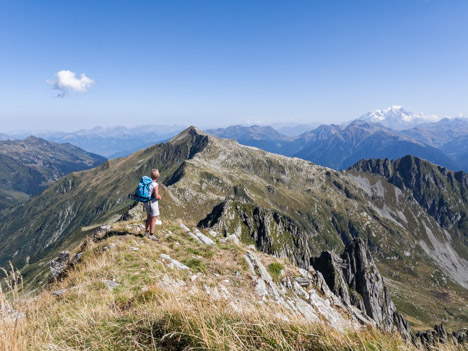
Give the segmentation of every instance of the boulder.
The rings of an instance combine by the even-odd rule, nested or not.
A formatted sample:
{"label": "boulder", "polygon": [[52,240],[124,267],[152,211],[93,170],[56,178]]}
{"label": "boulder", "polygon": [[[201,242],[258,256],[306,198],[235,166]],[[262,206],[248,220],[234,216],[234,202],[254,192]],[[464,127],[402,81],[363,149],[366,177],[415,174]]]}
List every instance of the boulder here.
{"label": "boulder", "polygon": [[60,279],[64,274],[67,268],[68,264],[70,260],[70,252],[66,251],[62,251],[56,259],[50,261],[50,268],[52,276],[55,279]]}

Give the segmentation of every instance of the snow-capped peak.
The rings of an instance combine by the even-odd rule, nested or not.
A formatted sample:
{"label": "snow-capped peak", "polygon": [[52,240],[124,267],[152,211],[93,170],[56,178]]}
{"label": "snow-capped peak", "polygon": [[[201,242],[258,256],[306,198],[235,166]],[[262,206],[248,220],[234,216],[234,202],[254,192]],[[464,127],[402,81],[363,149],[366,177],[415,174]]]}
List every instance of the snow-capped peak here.
{"label": "snow-capped peak", "polygon": [[441,118],[435,115],[425,115],[422,113],[417,114],[407,111],[402,107],[397,105],[392,106],[382,110],[377,110],[373,112],[369,112],[361,116],[359,119],[360,120],[373,123],[379,123],[388,128],[399,130],[411,128],[415,126],[420,124],[439,121]]}

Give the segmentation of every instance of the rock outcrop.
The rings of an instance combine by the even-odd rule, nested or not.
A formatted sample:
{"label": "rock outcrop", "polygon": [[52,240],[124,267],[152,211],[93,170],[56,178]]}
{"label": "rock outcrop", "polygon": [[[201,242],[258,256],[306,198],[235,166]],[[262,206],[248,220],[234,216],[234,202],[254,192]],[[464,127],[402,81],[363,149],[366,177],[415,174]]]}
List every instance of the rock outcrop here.
{"label": "rock outcrop", "polygon": [[352,305],[356,307],[376,322],[377,325],[386,331],[390,331],[397,330],[401,335],[407,339],[410,337],[410,330],[409,325],[405,318],[398,313],[394,304],[379,272],[364,242],[361,238],[356,238],[345,247],[344,253],[340,256],[333,252],[326,251],[322,253],[320,257],[311,259],[311,263],[314,268],[321,272],[327,284],[331,291],[341,298],[346,305]]}
{"label": "rock outcrop", "polygon": [[[335,252],[325,251],[318,257],[311,259],[311,264],[322,276],[328,288],[347,306],[354,306],[371,319],[381,328],[386,331],[398,331],[403,338],[417,346],[432,350],[439,344],[449,344],[458,345],[468,341],[468,329],[450,332],[446,331],[443,325],[436,325],[433,330],[428,330],[424,332],[412,332],[408,322],[397,310],[393,302],[381,276],[364,241],[360,238],[356,238],[345,247],[343,254],[339,256]],[[326,291],[326,287],[321,289]]]}
{"label": "rock outcrop", "polygon": [[[338,311],[338,307],[346,308],[338,302],[337,306],[330,303],[329,296],[323,298],[311,284],[313,280],[313,272],[308,272],[302,269],[298,269],[303,276],[296,279],[284,278],[282,282],[276,283],[263,264],[252,251],[247,251],[244,258],[248,265],[253,278],[255,282],[255,293],[263,299],[269,298],[294,314],[301,315],[307,320],[311,322],[318,322],[324,319],[328,322],[329,326],[336,329],[347,329],[355,327],[359,325],[356,318],[349,320],[343,317]],[[349,315],[354,317],[352,311],[348,311]],[[302,282],[301,286],[298,281]]]}
{"label": "rock outcrop", "polygon": [[56,279],[60,279],[64,274],[66,270],[70,260],[70,252],[66,251],[62,251],[56,259],[50,261],[50,270],[53,278]]}
{"label": "rock outcrop", "polygon": [[468,342],[468,329],[465,328],[457,331],[450,332],[446,331],[446,330],[442,324],[434,326],[434,330],[429,330],[422,332],[417,332],[412,334],[412,340],[415,345],[422,347],[428,350],[433,350],[440,344],[446,344],[459,345]]}
{"label": "rock outcrop", "polygon": [[257,248],[266,253],[280,257],[287,258],[295,264],[301,267],[308,267],[309,261],[312,256],[306,241],[307,236],[301,230],[294,222],[293,220],[277,212],[253,204],[232,199],[228,199],[213,208],[212,212],[204,219],[198,223],[198,226],[204,228],[213,228],[226,237],[230,235],[235,234],[241,241],[254,243]]}

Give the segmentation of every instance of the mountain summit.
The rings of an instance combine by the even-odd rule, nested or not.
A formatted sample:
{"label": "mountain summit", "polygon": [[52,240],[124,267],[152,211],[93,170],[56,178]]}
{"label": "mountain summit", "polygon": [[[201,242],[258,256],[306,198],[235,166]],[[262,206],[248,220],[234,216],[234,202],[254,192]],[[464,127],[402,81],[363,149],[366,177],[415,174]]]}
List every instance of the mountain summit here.
{"label": "mountain summit", "polygon": [[423,113],[419,114],[407,111],[401,106],[394,105],[385,109],[367,113],[358,118],[359,120],[374,123],[379,123],[388,128],[398,130],[408,129],[424,123],[436,122],[440,120],[441,118],[435,115],[424,115]]}

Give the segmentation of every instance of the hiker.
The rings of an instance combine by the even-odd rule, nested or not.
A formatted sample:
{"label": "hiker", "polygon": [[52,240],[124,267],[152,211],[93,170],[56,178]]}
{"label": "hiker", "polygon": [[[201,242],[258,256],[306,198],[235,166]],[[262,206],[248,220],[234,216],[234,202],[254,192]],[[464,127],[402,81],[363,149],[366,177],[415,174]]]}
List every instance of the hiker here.
{"label": "hiker", "polygon": [[146,224],[145,229],[145,236],[149,236],[151,239],[155,238],[154,231],[155,225],[160,225],[163,223],[158,219],[159,213],[160,215],[159,209],[158,202],[161,198],[159,191],[159,187],[157,181],[160,175],[158,169],[153,169],[151,173],[151,177],[152,181],[148,188],[149,192],[150,200],[144,203],[144,208],[147,214]]}

